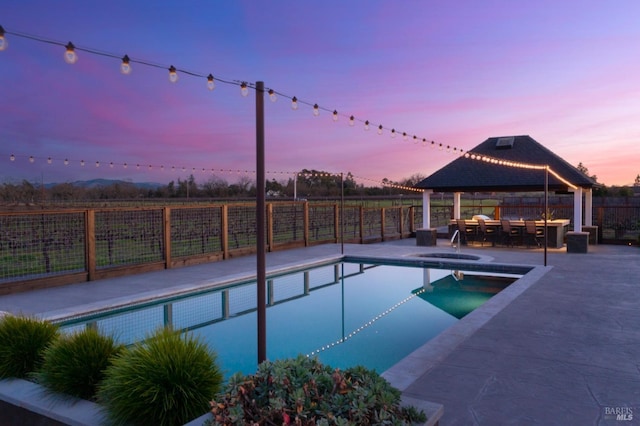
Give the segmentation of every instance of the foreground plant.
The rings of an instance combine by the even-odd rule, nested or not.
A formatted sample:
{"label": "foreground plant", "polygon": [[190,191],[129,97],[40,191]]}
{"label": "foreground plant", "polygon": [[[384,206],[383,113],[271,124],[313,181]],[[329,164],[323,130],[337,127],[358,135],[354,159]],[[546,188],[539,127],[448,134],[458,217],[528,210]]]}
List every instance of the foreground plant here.
{"label": "foreground plant", "polygon": [[317,359],[300,356],[294,359],[260,363],[255,375],[244,376],[237,374],[231,377],[224,392],[210,405],[213,416],[212,425],[290,425],[369,425],[408,424],[426,421],[426,416],[414,408],[405,408],[400,406],[401,393],[375,372],[362,367],[356,367],[341,371],[321,364]]}
{"label": "foreground plant", "polygon": [[216,354],[207,347],[205,343],[189,334],[183,335],[168,328],[158,330],[145,341],[122,353],[114,359],[111,366],[106,370],[104,379],[98,390],[98,398],[104,407],[107,415],[114,424],[141,425],[181,425],[205,413],[209,407],[209,401],[220,389],[223,377],[217,362]]}
{"label": "foreground plant", "polygon": [[5,315],[0,320],[0,378],[26,378],[42,365],[44,351],[46,347],[52,343],[58,334],[58,329],[56,325],[34,318],[21,316]]}
{"label": "foreground plant", "polygon": [[55,392],[89,400],[95,400],[98,385],[104,377],[105,371],[115,356],[124,350],[124,345],[117,345],[112,337],[103,335],[94,329],[85,329],[78,333],[61,336],[45,350],[43,363],[36,375],[37,380],[46,387]]}

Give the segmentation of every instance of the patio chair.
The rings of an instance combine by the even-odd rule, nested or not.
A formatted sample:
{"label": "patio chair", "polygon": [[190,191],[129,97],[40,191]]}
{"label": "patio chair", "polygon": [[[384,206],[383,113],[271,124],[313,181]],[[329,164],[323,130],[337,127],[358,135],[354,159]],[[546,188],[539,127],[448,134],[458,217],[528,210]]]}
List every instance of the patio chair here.
{"label": "patio chair", "polygon": [[501,240],[503,244],[509,246],[513,247],[514,243],[514,239],[519,239],[521,235],[519,229],[512,227],[510,221],[503,219],[501,222]]}
{"label": "patio chair", "polygon": [[497,232],[496,228],[491,226],[487,226],[485,220],[481,218],[477,218],[478,226],[477,234],[482,246],[485,241],[488,241],[492,243],[492,246],[494,246],[496,242],[496,236]]}
{"label": "patio chair", "polygon": [[541,247],[541,242],[545,235],[544,228],[538,227],[535,222],[536,221],[530,220],[525,220],[525,235],[527,242],[527,247],[531,247],[531,244],[535,244],[539,247]]}
{"label": "patio chair", "polygon": [[466,224],[465,220],[461,219],[456,220],[458,230],[460,237],[461,244],[466,245],[470,242],[475,240],[475,228]]}

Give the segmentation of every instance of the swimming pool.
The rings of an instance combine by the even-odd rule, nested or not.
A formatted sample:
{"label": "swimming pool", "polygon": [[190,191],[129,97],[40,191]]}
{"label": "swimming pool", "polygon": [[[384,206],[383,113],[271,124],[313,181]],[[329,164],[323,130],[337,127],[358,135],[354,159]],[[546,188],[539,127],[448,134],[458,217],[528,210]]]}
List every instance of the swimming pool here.
{"label": "swimming pool", "polygon": [[[334,263],[267,277],[267,359],[289,358],[301,354],[316,356],[324,363],[341,368],[359,364],[382,372],[453,324],[520,276],[512,274],[489,274],[472,270],[389,265],[361,261]],[[159,326],[170,325],[177,329],[188,330],[202,337],[218,354],[218,359],[227,376],[235,372],[252,373],[256,370],[257,350],[256,281],[239,283],[186,295],[74,317],[60,321],[61,328],[70,332],[83,327],[95,327],[126,344],[138,342]]]}

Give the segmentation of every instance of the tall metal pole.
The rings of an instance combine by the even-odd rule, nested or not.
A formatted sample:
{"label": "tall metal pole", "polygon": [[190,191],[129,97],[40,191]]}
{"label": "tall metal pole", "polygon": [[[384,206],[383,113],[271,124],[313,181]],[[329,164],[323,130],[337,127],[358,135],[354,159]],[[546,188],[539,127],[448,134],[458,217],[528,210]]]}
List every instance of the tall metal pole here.
{"label": "tall metal pole", "polygon": [[341,254],[344,254],[344,182],[343,173],[342,171],[340,175],[341,177],[341,195],[340,218],[340,230],[341,250]]}
{"label": "tall metal pole", "polygon": [[256,85],[256,190],[256,240],[257,262],[257,331],[258,365],[266,360],[266,256],[265,252],[266,246],[265,217],[266,213],[265,190],[265,170],[264,97],[264,82],[258,81]]}
{"label": "tall metal pole", "polygon": [[548,184],[549,168],[548,164],[545,168],[544,193],[545,193],[544,198],[544,241],[544,266],[547,266],[548,236],[548,217],[549,213],[548,204]]}

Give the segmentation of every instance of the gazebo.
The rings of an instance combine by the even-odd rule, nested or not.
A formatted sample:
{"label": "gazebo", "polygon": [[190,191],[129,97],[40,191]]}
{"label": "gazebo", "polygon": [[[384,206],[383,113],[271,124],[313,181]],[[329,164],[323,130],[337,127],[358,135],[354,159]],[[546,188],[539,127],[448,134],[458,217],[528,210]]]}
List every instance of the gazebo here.
{"label": "gazebo", "polygon": [[[491,137],[418,183],[415,187],[423,189],[423,227],[431,230],[430,209],[430,197],[433,192],[454,192],[454,219],[460,219],[460,197],[463,192],[539,192],[545,190],[545,174],[548,169],[548,191],[563,193],[572,192],[574,197],[573,233],[583,237],[583,226],[592,227],[592,189],[598,183],[526,134],[519,136]],[[584,236],[586,249],[588,234]]]}

